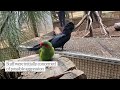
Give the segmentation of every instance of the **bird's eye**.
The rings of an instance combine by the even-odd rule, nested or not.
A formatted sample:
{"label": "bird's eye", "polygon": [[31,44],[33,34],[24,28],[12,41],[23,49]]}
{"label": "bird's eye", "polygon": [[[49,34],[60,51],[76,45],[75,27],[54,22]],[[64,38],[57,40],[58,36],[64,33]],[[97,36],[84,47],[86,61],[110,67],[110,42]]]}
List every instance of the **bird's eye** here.
{"label": "bird's eye", "polygon": [[50,46],[46,44],[44,46],[48,48]]}

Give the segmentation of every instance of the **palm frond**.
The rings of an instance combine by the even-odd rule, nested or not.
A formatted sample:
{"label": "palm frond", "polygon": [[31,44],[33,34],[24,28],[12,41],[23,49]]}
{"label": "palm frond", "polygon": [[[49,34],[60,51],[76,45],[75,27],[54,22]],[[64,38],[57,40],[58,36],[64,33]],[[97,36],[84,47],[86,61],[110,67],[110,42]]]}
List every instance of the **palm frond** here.
{"label": "palm frond", "polygon": [[[35,27],[36,29],[36,33],[38,33],[37,31],[39,23],[43,23],[43,25],[46,25],[47,21],[47,17],[46,16],[50,14],[48,11],[0,11],[0,60],[4,60],[10,58],[8,59],[15,58],[19,58],[19,50],[17,50],[17,46],[29,39],[34,38],[34,37]],[[26,28],[25,31],[23,26],[23,24]],[[30,13],[33,16],[31,17],[30,18]],[[32,19],[32,23],[31,25],[31,21]]]}

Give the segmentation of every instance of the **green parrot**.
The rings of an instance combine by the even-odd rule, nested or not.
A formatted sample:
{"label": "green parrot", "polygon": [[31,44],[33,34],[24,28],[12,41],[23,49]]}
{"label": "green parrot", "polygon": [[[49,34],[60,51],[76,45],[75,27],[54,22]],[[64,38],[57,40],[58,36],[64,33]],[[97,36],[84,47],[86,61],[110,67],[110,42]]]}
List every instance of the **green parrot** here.
{"label": "green parrot", "polygon": [[40,47],[39,52],[40,60],[45,61],[51,61],[53,56],[54,56],[54,48],[53,48],[51,43],[47,41],[42,42],[40,43],[41,49]]}

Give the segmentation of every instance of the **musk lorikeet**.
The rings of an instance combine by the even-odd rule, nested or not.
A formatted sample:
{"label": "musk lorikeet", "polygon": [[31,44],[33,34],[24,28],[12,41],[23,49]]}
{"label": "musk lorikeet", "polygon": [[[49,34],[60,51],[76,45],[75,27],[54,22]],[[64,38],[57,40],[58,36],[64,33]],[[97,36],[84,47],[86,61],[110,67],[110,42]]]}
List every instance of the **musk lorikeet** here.
{"label": "musk lorikeet", "polygon": [[42,42],[40,43],[41,49],[40,47],[39,52],[40,60],[45,61],[51,61],[53,56],[54,56],[54,48],[53,48],[51,43],[47,41]]}

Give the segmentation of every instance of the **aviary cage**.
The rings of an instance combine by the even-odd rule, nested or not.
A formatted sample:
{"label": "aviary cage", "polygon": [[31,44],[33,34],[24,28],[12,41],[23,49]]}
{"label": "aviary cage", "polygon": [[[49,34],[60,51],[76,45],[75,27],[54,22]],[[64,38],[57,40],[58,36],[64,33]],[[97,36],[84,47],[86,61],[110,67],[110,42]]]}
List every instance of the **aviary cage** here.
{"label": "aviary cage", "polygon": [[[83,71],[84,71],[84,72],[87,76],[88,79],[120,79],[120,59],[110,58],[108,56],[108,58],[97,56],[85,54],[79,52],[79,50],[77,50],[78,46],[74,46],[72,49],[72,46],[71,46],[69,51],[57,52],[55,53],[58,53],[68,58],[76,64],[77,68]],[[118,19],[120,19],[119,14],[119,12],[113,12],[109,14],[111,16],[107,17],[109,16],[106,16],[106,12],[105,14],[103,13],[102,17],[105,18],[117,19],[119,21],[116,22],[120,21]],[[22,51],[21,49],[21,57],[24,57],[26,52],[26,56],[27,55],[35,54],[35,52],[30,52],[26,50]],[[113,22],[108,24],[107,23],[105,20],[105,24],[106,22],[107,26],[111,26],[114,22],[111,21],[113,20],[109,21],[109,22]],[[25,44],[30,45],[30,42],[32,41],[28,42]],[[39,42],[36,39],[35,43]],[[76,41],[74,43],[78,42],[80,41]],[[71,50],[74,48],[76,50]],[[70,43],[67,44],[70,45]],[[116,49],[119,50],[119,49],[120,48]],[[117,13],[117,17],[116,15]],[[113,41],[115,41],[114,39]],[[83,44],[85,44],[84,42]],[[34,40],[33,41],[34,43]],[[75,52],[76,51],[78,52]],[[119,57],[119,54],[118,55]]]}
{"label": "aviary cage", "polygon": [[[70,51],[56,51],[56,53],[68,58],[75,63],[76,67],[81,70],[84,71],[84,72],[88,79],[120,79],[120,59],[103,57],[92,55],[86,54],[80,53],[82,52]],[[21,49],[20,47],[20,56],[23,57],[26,55],[26,56],[31,55],[37,53],[35,52],[31,52],[24,49]],[[29,44],[34,42],[34,44],[39,43],[37,42],[41,39],[37,38],[35,39],[33,39],[33,40],[23,44],[24,45],[31,45]],[[31,46],[33,45],[32,43]]]}
{"label": "aviary cage", "polygon": [[[79,52],[72,52],[65,51],[61,52],[55,52],[58,53],[64,56],[65,57],[70,58],[70,60],[74,62],[76,64],[77,68],[83,71],[84,71],[84,72],[87,76],[88,79],[120,79],[120,60],[118,59],[107,58],[92,56],[86,54],[82,54]],[[20,57],[24,57],[29,55],[36,54],[35,52],[31,52],[20,48],[16,49],[18,50],[19,54]],[[42,38],[35,38],[33,39],[26,42],[26,40],[24,44],[23,42],[23,45],[31,45],[39,43],[40,40],[42,40],[44,39]],[[6,55],[7,51],[12,54],[13,53],[15,52],[9,52],[10,50],[9,51],[6,47],[10,47],[8,46],[4,47],[1,49],[0,50],[2,52],[2,51],[5,47],[7,49],[4,52],[4,53],[1,53],[0,52],[0,56],[1,58],[3,54]],[[3,40],[2,38],[1,41],[4,42],[2,43],[6,45],[4,41]],[[50,35],[51,38],[52,33],[51,32],[48,36]],[[5,58],[6,59],[8,59],[7,55]],[[49,38],[49,37],[45,37],[47,38],[44,38],[45,39]],[[27,35],[30,37],[31,37],[31,35]],[[33,34],[32,37],[34,37]]]}

